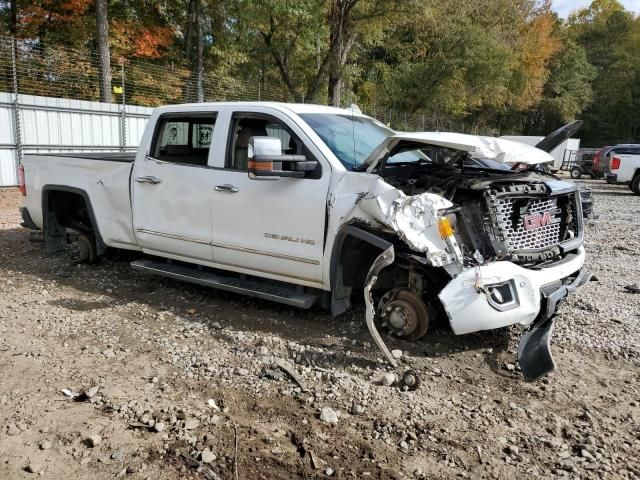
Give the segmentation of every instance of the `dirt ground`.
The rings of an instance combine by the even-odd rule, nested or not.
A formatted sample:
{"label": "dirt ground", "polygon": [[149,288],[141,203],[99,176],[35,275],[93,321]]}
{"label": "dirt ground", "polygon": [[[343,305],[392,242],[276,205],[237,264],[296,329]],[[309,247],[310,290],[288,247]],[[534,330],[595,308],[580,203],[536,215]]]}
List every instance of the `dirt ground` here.
{"label": "dirt ground", "polygon": [[[95,266],[70,267],[64,257],[46,257],[42,243],[29,243],[27,231],[18,225],[20,197],[15,189],[0,190],[0,478],[155,479],[432,478],[640,478],[640,294],[625,293],[623,286],[640,282],[640,197],[633,197],[627,188],[589,181],[595,189],[596,210],[601,216],[587,225],[588,251],[596,278],[561,306],[552,343],[557,370],[536,383],[525,383],[514,362],[520,328],[455,337],[446,326],[435,327],[419,344],[387,338],[389,347],[403,351],[401,363],[421,374],[422,384],[413,393],[380,384],[381,376],[393,370],[382,361],[365,328],[362,308],[335,320],[319,308],[305,311],[134,273],[128,267],[131,255],[112,254]],[[298,383],[276,365],[286,360]]]}

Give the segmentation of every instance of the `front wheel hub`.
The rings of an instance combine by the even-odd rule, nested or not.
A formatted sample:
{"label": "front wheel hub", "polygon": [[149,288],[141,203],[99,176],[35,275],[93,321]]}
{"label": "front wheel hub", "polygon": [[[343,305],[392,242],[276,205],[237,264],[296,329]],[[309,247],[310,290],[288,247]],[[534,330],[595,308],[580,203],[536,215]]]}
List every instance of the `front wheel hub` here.
{"label": "front wheel hub", "polygon": [[384,294],[378,305],[378,312],[381,319],[388,329],[395,335],[406,339],[412,341],[418,340],[424,336],[428,330],[429,320],[427,307],[423,301],[416,295],[408,289],[394,289]]}

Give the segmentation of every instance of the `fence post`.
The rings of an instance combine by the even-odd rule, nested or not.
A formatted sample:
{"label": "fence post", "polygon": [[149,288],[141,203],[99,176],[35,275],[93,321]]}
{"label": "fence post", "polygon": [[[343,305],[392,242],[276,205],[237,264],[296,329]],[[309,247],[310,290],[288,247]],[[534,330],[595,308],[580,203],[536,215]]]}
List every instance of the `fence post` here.
{"label": "fence post", "polygon": [[121,132],[120,138],[121,142],[120,149],[123,153],[126,149],[127,144],[126,133],[126,108],[125,85],[125,75],[124,62],[121,61],[121,83],[122,95],[120,122]]}
{"label": "fence post", "polygon": [[23,155],[23,150],[20,113],[19,98],[18,73],[17,70],[17,56],[16,47],[17,45],[15,37],[11,37],[12,76],[13,88],[13,95],[14,131],[14,135],[16,150],[15,164],[16,178],[18,178],[18,171],[22,161]]}

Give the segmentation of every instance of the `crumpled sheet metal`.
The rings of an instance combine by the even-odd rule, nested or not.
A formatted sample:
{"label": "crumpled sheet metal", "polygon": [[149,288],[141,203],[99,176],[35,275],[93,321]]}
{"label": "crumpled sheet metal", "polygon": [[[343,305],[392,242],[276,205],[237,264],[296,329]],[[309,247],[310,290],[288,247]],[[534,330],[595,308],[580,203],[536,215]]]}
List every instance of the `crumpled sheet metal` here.
{"label": "crumpled sheet metal", "polygon": [[437,230],[438,211],[454,206],[451,202],[437,195],[430,193],[425,193],[413,196],[407,196],[399,190],[390,190],[379,195],[371,196],[363,196],[358,202],[361,209],[383,224],[397,232],[400,237],[414,250],[420,252],[431,252],[444,250],[446,247]]}
{"label": "crumpled sheet metal", "polygon": [[377,280],[379,272],[387,266],[393,263],[395,258],[394,247],[390,246],[375,259],[368,273],[365,281],[364,294],[366,309],[366,324],[371,336],[378,347],[392,366],[397,367],[397,363],[379,334],[375,325],[375,308],[372,296],[371,291]]}

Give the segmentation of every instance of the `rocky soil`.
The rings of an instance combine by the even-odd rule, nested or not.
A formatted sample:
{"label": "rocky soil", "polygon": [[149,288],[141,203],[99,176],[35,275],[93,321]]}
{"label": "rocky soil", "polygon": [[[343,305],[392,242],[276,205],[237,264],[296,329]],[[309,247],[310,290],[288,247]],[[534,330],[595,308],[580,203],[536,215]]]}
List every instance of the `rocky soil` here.
{"label": "rocky soil", "polygon": [[432,478],[640,478],[640,294],[626,293],[623,286],[640,282],[640,200],[626,188],[590,182],[596,188],[596,210],[601,216],[587,225],[589,260],[596,278],[561,306],[552,343],[558,370],[538,383],[524,383],[514,360],[520,328],[455,337],[446,326],[437,327],[419,344],[387,338],[404,368],[418,371],[423,382],[416,391],[402,391],[367,334],[362,307],[337,320],[320,309],[305,311],[134,273],[127,266],[132,257],[116,253],[93,266],[71,267],[63,257],[46,257],[42,244],[29,242],[27,231],[18,226],[19,194],[14,190],[0,191],[0,478],[263,479],[321,478],[421,479]]}

